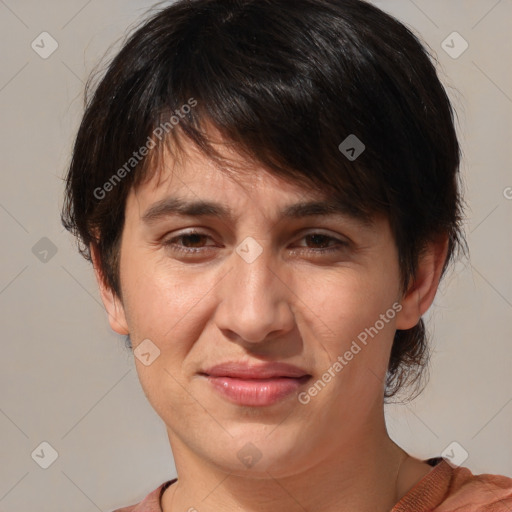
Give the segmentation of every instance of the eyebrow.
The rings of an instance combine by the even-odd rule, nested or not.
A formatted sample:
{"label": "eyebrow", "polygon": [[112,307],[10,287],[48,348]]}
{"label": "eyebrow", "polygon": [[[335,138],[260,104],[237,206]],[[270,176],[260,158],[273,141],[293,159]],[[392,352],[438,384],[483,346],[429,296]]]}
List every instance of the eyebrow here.
{"label": "eyebrow", "polygon": [[[233,223],[235,218],[232,210],[222,204],[211,201],[201,200],[188,200],[176,197],[168,197],[154,204],[143,214],[141,218],[144,223],[148,225],[155,223],[165,218],[173,215],[195,217],[214,217],[223,218]],[[354,214],[353,209],[349,207],[346,203],[340,200],[330,199],[331,200],[302,202],[292,204],[285,207],[280,213],[281,219],[297,219],[318,216],[337,216],[353,218],[367,225],[371,224],[370,220]]]}

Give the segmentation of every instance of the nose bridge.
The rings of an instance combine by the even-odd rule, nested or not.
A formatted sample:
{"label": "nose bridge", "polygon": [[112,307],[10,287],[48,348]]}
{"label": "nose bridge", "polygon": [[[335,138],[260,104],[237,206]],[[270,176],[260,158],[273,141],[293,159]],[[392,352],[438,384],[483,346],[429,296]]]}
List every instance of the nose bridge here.
{"label": "nose bridge", "polygon": [[[272,259],[272,251],[268,244],[261,241],[259,242],[252,237],[246,237],[237,247],[233,259],[233,263],[234,267],[233,272],[235,281],[239,283],[239,290],[235,294],[239,305],[259,307],[264,307],[265,303],[276,299],[274,281],[276,278],[272,269],[273,264]],[[260,314],[264,312],[260,310]]]}
{"label": "nose bridge", "polygon": [[275,269],[280,266],[273,260],[271,248],[263,242],[259,242],[251,237],[246,237],[238,246],[232,256],[232,269],[229,274],[222,292],[223,296],[218,310],[217,321],[219,328],[233,332],[246,341],[256,342],[265,339],[271,332],[288,330],[293,327],[293,317],[287,302],[286,288],[278,277]]}

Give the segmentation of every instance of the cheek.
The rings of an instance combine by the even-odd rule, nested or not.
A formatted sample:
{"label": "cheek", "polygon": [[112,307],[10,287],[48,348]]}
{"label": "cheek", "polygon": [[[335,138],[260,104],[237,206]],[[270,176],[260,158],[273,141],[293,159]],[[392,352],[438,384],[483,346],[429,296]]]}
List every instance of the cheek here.
{"label": "cheek", "polygon": [[[396,301],[398,297],[397,275],[392,271],[392,266],[387,273],[381,266],[374,271],[357,272],[353,271],[340,272],[323,281],[322,286],[310,286],[307,303],[316,314],[311,316],[314,323],[310,327],[311,343],[317,345],[316,351],[323,354],[318,368],[335,376],[332,380],[333,385],[321,400],[335,399],[338,404],[337,396],[343,396],[345,403],[351,403],[350,407],[368,408],[373,400],[380,395],[386,375],[388,361],[395,330],[395,318],[399,305]],[[325,375],[325,379],[330,379],[329,375]]]}
{"label": "cheek", "polygon": [[339,273],[334,273],[322,280],[321,287],[318,283],[318,279],[303,282],[299,295],[306,298],[305,303],[314,312],[319,324],[324,324],[328,332],[344,339],[353,336],[373,324],[391,307],[398,297],[398,287],[392,272],[374,272],[342,269]]}
{"label": "cheek", "polygon": [[189,394],[183,391],[187,386],[185,361],[204,327],[204,312],[201,307],[201,299],[211,287],[208,276],[201,278],[198,273],[194,278],[176,269],[171,269],[166,261],[157,261],[154,255],[133,253],[124,259],[123,289],[128,325],[134,349],[142,342],[149,339],[159,350],[158,356],[147,366],[135,358],[136,369],[143,390],[150,404],[164,419],[169,412],[169,407],[183,411],[192,411],[197,404]]}
{"label": "cheek", "polygon": [[178,267],[171,267],[168,261],[154,254],[144,251],[138,252],[133,251],[123,258],[123,274],[122,279],[127,319],[134,344],[145,338],[154,339],[156,343],[162,344],[171,336],[175,329],[179,329],[184,322],[193,312],[194,307],[210,287],[208,275],[200,276],[182,272]]}

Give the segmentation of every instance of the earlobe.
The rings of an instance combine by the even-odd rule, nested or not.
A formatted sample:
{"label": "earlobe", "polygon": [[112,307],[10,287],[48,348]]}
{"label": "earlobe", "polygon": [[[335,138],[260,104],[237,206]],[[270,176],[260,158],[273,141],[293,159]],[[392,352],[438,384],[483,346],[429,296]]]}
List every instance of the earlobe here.
{"label": "earlobe", "polygon": [[431,305],[435,297],[439,284],[448,249],[448,236],[443,236],[434,241],[430,242],[420,257],[415,278],[402,298],[401,303],[402,309],[397,316],[396,324],[396,328],[400,330],[405,330],[410,329],[417,325],[421,317],[428,309]]}
{"label": "earlobe", "polygon": [[97,244],[91,242],[90,249],[96,280],[98,285],[102,301],[106,310],[111,328],[117,333],[123,335],[129,334],[124,308],[120,299],[115,293],[107,284],[103,274],[99,259]]}

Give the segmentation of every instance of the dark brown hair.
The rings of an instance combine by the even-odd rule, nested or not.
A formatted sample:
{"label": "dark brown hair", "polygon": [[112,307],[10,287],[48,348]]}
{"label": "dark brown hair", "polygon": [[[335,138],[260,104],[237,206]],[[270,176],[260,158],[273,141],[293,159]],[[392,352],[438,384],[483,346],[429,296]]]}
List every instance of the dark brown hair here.
{"label": "dark brown hair", "polygon": [[[394,18],[362,0],[182,0],[157,11],[135,31],[109,65],[107,71],[86,102],[86,110],[77,135],[67,179],[65,202],[62,212],[62,224],[77,237],[81,254],[90,260],[90,244],[97,243],[105,283],[122,299],[119,275],[119,252],[127,193],[155,173],[154,158],[169,140],[179,147],[179,138],[187,137],[212,159],[220,158],[208,141],[205,124],[210,123],[240,152],[285,179],[321,190],[343,201],[352,215],[367,219],[380,212],[388,218],[397,244],[404,291],[414,277],[419,257],[427,242],[440,235],[448,237],[449,245],[443,275],[457,248],[463,248],[458,172],[460,155],[452,108],[427,51],[414,34]],[[428,361],[428,348],[424,323],[422,319],[414,328],[396,332],[388,370],[386,397],[392,397],[404,384],[417,382]],[[364,144],[364,151],[353,160],[338,147],[351,134]],[[155,145],[143,159],[137,150]],[[165,126],[165,137],[158,137],[161,126]]]}

